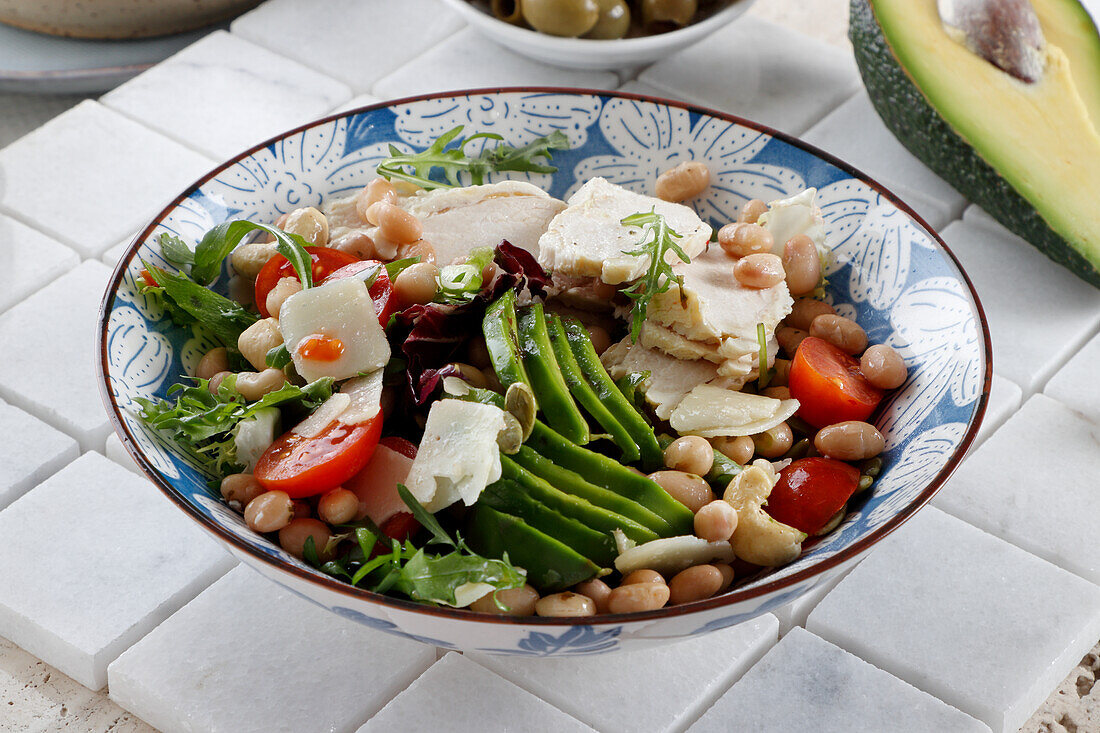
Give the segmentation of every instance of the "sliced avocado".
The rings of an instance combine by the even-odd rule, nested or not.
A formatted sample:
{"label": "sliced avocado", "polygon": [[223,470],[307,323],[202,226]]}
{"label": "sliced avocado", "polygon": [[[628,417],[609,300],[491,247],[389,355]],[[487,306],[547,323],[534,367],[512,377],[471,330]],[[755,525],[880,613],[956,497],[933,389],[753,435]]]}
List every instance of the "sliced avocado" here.
{"label": "sliced avocado", "polygon": [[694,516],[691,510],[669,495],[659,484],[623,465],[611,458],[576,445],[568,441],[541,422],[536,421],[527,445],[548,459],[582,476],[589,482],[637,502],[662,518],[671,526],[673,535],[692,533]]}
{"label": "sliced avocado", "polygon": [[542,593],[558,592],[600,574],[600,568],[583,556],[563,543],[528,525],[521,519],[495,510],[483,504],[477,504],[468,512],[466,541],[474,550],[487,557],[502,559],[506,553],[512,565],[526,569],[528,582]]}
{"label": "sliced avocado", "polygon": [[623,424],[616,418],[601,400],[587,380],[573,352],[565,333],[560,317],[553,315],[545,320],[553,350],[563,377],[570,391],[576,399],[593,418],[610,436],[612,441],[623,452],[622,460],[626,463],[634,463],[640,459],[639,447]]}
{"label": "sliced avocado", "polygon": [[[675,534],[671,526],[666,520],[632,499],[586,481],[581,475],[559,465],[525,445],[515,454],[510,456],[517,464],[561,491],[578,497],[607,510],[623,516],[634,521],[653,532],[657,536],[671,536]],[[646,541],[627,532],[627,536],[638,542]]]}
{"label": "sliced avocado", "polygon": [[530,526],[562,542],[601,566],[608,567],[612,565],[617,554],[615,542],[611,534],[597,531],[580,522],[544,505],[529,494],[526,488],[514,481],[504,479],[487,486],[477,501],[502,512],[522,519]]}
{"label": "sliced avocado", "polygon": [[516,382],[530,383],[522,362],[517,327],[517,317],[515,307],[516,296],[514,290],[508,290],[487,308],[483,321],[483,332],[492,365],[502,385],[506,387]]}
{"label": "sliced avocado", "polygon": [[[998,19],[983,26],[946,26],[934,0],[850,0],[850,35],[863,79],[876,110],[897,138],[922,161],[1006,226],[1083,279],[1100,288],[1100,219],[1094,212],[1100,196],[1100,37],[1089,15],[1077,0],[1030,0],[1042,32],[1041,69],[1034,81],[1025,81],[995,65],[1005,60],[998,54],[980,51],[1003,38],[1030,37],[1019,12],[997,14],[999,0],[940,0],[947,8],[963,1]],[[996,24],[1017,23],[1019,27],[1003,27]]]}
{"label": "sliced avocado", "polygon": [[543,417],[554,429],[577,444],[587,444],[591,438],[587,421],[574,400],[560,368],[548,334],[542,303],[537,303],[518,311],[517,327],[519,349],[525,371]]}
{"label": "sliced avocado", "polygon": [[657,534],[630,519],[597,506],[579,497],[563,492],[522,467],[508,456],[501,456],[502,468],[502,477],[520,484],[530,497],[547,507],[567,517],[575,519],[588,527],[611,536],[615,530],[621,530],[629,538],[639,543],[658,538]]}

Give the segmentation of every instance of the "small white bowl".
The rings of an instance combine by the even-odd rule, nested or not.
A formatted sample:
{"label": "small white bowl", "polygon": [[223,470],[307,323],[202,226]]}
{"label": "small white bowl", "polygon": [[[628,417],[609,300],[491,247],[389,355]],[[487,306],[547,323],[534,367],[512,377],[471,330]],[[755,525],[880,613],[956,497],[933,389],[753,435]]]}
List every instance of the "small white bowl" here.
{"label": "small white bowl", "polygon": [[755,0],[736,0],[703,20],[674,31],[642,37],[608,40],[557,37],[507,23],[476,7],[466,0],[443,0],[481,34],[510,50],[549,64],[569,68],[611,70],[651,63],[666,57],[708,36],[744,13]]}

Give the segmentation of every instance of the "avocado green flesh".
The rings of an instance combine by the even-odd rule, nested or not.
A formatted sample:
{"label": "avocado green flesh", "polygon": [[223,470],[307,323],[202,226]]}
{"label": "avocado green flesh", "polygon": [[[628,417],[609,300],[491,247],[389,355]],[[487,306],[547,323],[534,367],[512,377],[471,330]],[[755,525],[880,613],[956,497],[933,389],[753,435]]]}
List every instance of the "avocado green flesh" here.
{"label": "avocado green flesh", "polygon": [[518,324],[519,348],[525,371],[543,417],[550,426],[575,443],[582,445],[590,441],[590,433],[588,423],[575,402],[561,370],[550,340],[542,304],[535,304],[518,310]]}
{"label": "avocado green flesh", "polygon": [[530,526],[560,541],[601,566],[610,568],[617,554],[613,535],[594,530],[580,522],[546,506],[527,493],[526,488],[514,481],[500,480],[487,487],[478,500],[499,511],[522,519]]}
{"label": "avocado green flesh", "polygon": [[850,35],[863,79],[876,110],[897,138],[927,165],[1011,230],[1091,284],[1100,287],[1100,218],[1094,212],[1100,196],[1100,138],[1095,125],[1100,113],[1100,37],[1076,0],[1032,0],[1047,40],[1048,54],[1043,80],[1031,85],[1019,82],[952,40],[943,29],[934,0],[851,0]]}
{"label": "avocado green flesh", "polygon": [[477,552],[491,558],[503,558],[506,553],[513,566],[524,568],[527,573],[527,582],[543,593],[558,592],[600,574],[600,568],[570,547],[525,523],[522,519],[499,512],[481,503],[472,507],[467,517],[467,543]]}

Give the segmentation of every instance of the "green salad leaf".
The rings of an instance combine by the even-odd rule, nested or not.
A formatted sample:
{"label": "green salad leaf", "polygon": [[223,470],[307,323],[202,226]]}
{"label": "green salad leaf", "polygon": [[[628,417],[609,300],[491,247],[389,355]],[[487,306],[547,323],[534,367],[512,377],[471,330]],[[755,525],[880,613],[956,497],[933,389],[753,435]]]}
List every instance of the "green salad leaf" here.
{"label": "green salad leaf", "polygon": [[[554,150],[565,150],[570,148],[568,137],[559,130],[538,138],[522,146],[514,147],[503,143],[493,148],[486,148],[476,157],[469,157],[464,149],[476,139],[503,140],[501,136],[494,133],[476,133],[464,138],[459,138],[465,127],[460,125],[444,133],[422,152],[407,154],[391,144],[389,148],[390,157],[378,164],[377,173],[388,180],[403,180],[427,189],[462,186],[459,173],[467,173],[474,185],[483,184],[488,173],[507,171],[545,173],[555,172],[557,168],[549,164]],[[431,178],[433,170],[440,170],[445,183]],[[541,157],[547,162],[538,162]]]}
{"label": "green salad leaf", "polygon": [[690,259],[678,242],[683,237],[669,226],[664,216],[652,210],[647,213],[637,213],[623,218],[620,223],[626,226],[641,226],[644,231],[643,237],[634,250],[625,250],[624,254],[649,258],[649,264],[645,274],[622,292],[633,301],[632,313],[631,340],[636,342],[650,302],[657,295],[668,291],[674,282],[680,290],[681,302],[685,297],[683,291],[683,277],[676,274],[666,257],[668,252],[674,252],[684,263],[690,263]]}
{"label": "green salad leaf", "polygon": [[309,243],[298,235],[285,232],[277,228],[244,220],[234,220],[220,224],[207,231],[192,253],[180,239],[163,233],[159,241],[164,258],[183,272],[189,267],[191,279],[201,285],[208,285],[214,282],[219,275],[224,260],[247,234],[260,229],[274,237],[277,251],[292,264],[304,288],[313,287],[311,258],[305,248]]}
{"label": "green salad leaf", "polygon": [[168,389],[168,399],[150,400],[140,398],[136,400],[142,409],[139,415],[146,424],[164,434],[199,463],[209,473],[220,477],[241,467],[237,462],[234,429],[244,420],[269,407],[299,408],[305,411],[312,411],[332,395],[334,381],[330,378],[320,379],[302,388],[286,383],[280,389],[265,395],[259,400],[248,402],[235,387],[236,375],[230,375],[220,383],[217,396],[210,392],[208,380],[197,379],[195,385],[177,384]]}
{"label": "green salad leaf", "polygon": [[446,265],[440,269],[438,277],[439,287],[435,302],[454,304],[468,302],[478,295],[483,285],[482,273],[487,265],[494,260],[494,249],[489,247],[481,247],[471,251],[466,262],[461,264]]}
{"label": "green salad leaf", "polygon": [[179,272],[174,273],[147,263],[142,263],[158,285],[145,287],[142,292],[156,296],[178,325],[200,324],[216,337],[226,347],[236,349],[239,335],[258,319],[237,303],[205,287]]}
{"label": "green salad leaf", "polygon": [[767,366],[767,361],[768,357],[766,332],[764,323],[757,323],[757,335],[759,350],[758,358],[759,362],[757,386],[760,390],[766,388],[773,374],[773,370]]}

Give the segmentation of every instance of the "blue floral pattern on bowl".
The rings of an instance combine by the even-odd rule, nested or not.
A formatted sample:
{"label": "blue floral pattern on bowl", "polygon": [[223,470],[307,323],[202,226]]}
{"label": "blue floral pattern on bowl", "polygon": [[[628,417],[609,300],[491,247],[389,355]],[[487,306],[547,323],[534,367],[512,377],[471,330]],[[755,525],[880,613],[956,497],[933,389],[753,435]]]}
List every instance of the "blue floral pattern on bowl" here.
{"label": "blue floral pattern on bowl", "polygon": [[[103,386],[115,408],[118,429],[144,468],[169,496],[246,561],[292,589],[339,614],[384,631],[444,647],[538,656],[599,653],[660,639],[711,632],[774,609],[855,562],[878,539],[931,497],[975,435],[988,391],[989,347],[975,296],[957,264],[936,237],[875,184],[799,143],[758,127],[684,106],[622,95],[546,90],[453,94],[351,112],[295,130],[226,164],[181,196],[139,236],[135,257],[123,259],[102,314]],[[425,607],[357,591],[314,571],[246,527],[240,517],[209,492],[206,477],[166,440],[146,428],[135,415],[136,398],[162,397],[178,376],[191,370],[212,344],[172,323],[158,306],[139,292],[141,260],[163,264],[154,242],[163,231],[195,244],[209,227],[236,217],[272,223],[281,213],[355,191],[368,182],[391,144],[408,151],[422,149],[441,133],[463,123],[469,131],[491,131],[518,145],[557,129],[569,135],[573,148],[555,155],[558,172],[526,177],[563,199],[594,175],[648,193],[658,173],[684,160],[703,160],[713,173],[713,184],[692,204],[715,228],[733,220],[749,198],[776,199],[815,186],[834,257],[827,296],[841,314],[858,319],[873,343],[889,343],[905,357],[910,377],[882,409],[877,422],[886,439],[885,468],[869,494],[833,533],[813,544],[796,562],[756,578],[731,595],[630,618],[505,620]]]}

